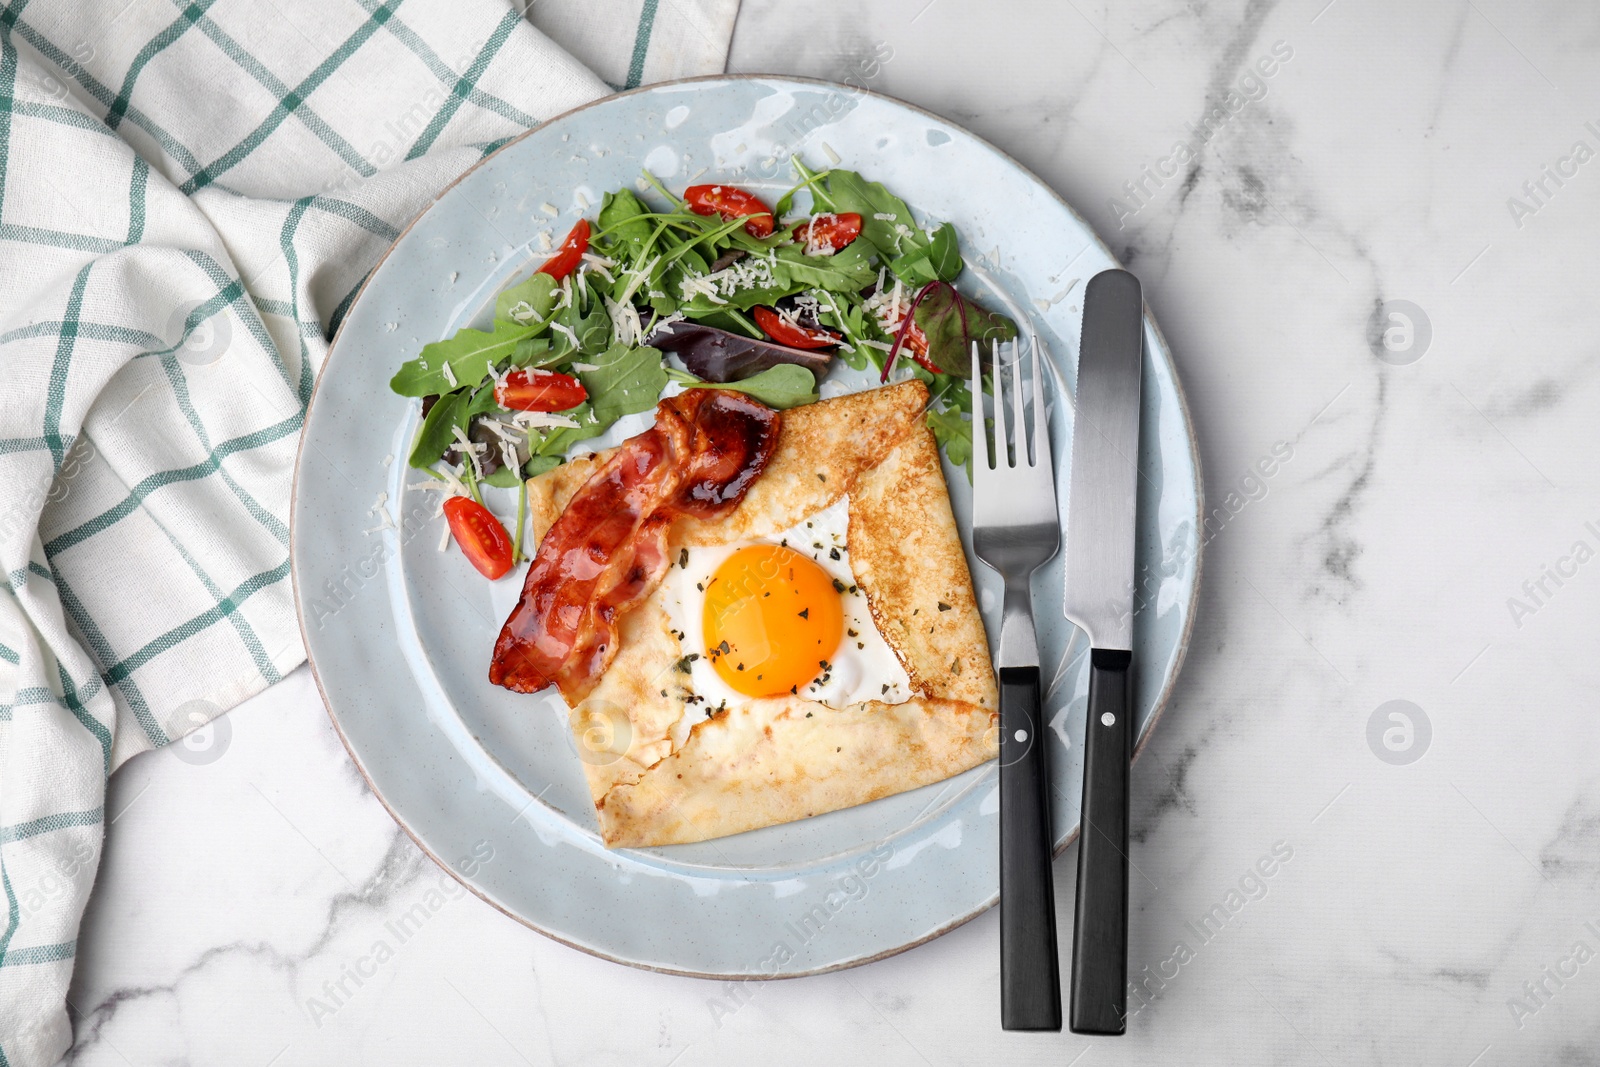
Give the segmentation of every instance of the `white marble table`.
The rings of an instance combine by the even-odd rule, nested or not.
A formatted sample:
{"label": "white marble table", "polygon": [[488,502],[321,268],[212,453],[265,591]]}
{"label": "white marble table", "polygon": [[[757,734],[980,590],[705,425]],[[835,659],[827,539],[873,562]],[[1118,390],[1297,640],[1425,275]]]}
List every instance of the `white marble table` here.
{"label": "white marble table", "polygon": [[[75,1062],[232,1064],[956,1064],[1501,1064],[1592,1063],[1600,1044],[1600,568],[1600,369],[1593,296],[1600,277],[1600,13],[1592,4],[1487,0],[1399,5],[1372,0],[1107,5],[744,1],[731,68],[859,79],[881,58],[871,85],[967,123],[1036,170],[1083,211],[1136,272],[1176,352],[1200,435],[1212,521],[1199,625],[1174,704],[1136,769],[1132,957],[1148,993],[1123,1040],[1000,1033],[994,914],[907,954],[841,974],[739,988],[643,973],[583,955],[533,933],[455,888],[400,833],[351,766],[304,671],[225,717],[211,763],[171,750],[137,758],[112,778],[110,840],[78,950]],[[396,916],[433,892],[443,897],[429,921],[379,963],[370,954]],[[1058,864],[1058,908],[1070,914],[1075,849]],[[1407,300],[1410,322],[1385,318],[1369,340],[1376,308]]]}

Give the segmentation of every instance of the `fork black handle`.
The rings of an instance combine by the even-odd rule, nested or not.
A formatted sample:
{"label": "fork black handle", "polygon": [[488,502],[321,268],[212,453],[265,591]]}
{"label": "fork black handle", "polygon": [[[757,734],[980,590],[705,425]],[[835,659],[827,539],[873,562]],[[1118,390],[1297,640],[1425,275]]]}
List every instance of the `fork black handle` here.
{"label": "fork black handle", "polygon": [[1041,710],[1041,683],[1039,667],[1000,667],[1000,896],[1002,1025],[1005,1030],[1060,1031],[1062,1018],[1052,872],[1052,840],[1049,817],[1047,749]]}
{"label": "fork black handle", "polygon": [[1092,648],[1085,751],[1070,1000],[1070,1028],[1073,1033],[1117,1035],[1125,1033],[1127,970],[1129,806],[1129,787],[1132,728],[1130,679],[1131,652]]}

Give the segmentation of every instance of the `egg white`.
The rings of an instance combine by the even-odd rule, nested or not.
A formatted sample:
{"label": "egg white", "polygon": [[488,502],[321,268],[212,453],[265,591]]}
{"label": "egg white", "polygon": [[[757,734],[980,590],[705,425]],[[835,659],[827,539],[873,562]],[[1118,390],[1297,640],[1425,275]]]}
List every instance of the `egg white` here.
{"label": "egg white", "polygon": [[811,684],[801,688],[799,696],[837,709],[869,699],[897,705],[911,698],[910,679],[900,659],[876,627],[864,592],[860,589],[850,565],[847,543],[849,495],[770,538],[688,548],[686,566],[675,559],[662,586],[662,599],[672,629],[686,655],[693,653],[687,686],[703,700],[690,704],[678,731],[686,734],[687,728],[721,707],[738,708],[758,699],[738,692],[725,683],[712,665],[703,637],[704,589],[723,562],[737,550],[755,544],[782,544],[814,560],[824,571],[846,588],[841,595],[844,629],[838,649],[829,659],[830,669]]}

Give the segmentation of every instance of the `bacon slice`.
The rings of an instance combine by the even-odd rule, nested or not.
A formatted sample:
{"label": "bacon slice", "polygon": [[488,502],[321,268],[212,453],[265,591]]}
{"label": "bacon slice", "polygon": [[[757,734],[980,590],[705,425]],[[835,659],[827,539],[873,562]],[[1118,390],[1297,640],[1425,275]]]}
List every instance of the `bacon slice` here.
{"label": "bacon slice", "polygon": [[614,658],[617,618],[653,593],[669,566],[666,538],[679,515],[710,518],[734,508],[764,468],[777,443],[780,414],[742,394],[728,390],[692,389],[660,402],[654,427],[630,439],[579,489],[542,541],[526,577],[521,598],[499,634],[489,672],[490,682],[518,692],[533,693],[553,684],[574,704],[587,695]]}

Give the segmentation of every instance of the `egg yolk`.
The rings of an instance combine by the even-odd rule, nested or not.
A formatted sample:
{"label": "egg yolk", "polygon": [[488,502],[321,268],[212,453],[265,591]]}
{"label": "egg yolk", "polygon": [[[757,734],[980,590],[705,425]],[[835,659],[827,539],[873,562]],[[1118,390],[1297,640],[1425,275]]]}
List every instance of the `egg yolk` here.
{"label": "egg yolk", "polygon": [[720,565],[704,591],[703,634],[708,656],[720,677],[734,690],[756,698],[798,691],[820,675],[839,646],[843,625],[843,607],[833,578],[814,561],[789,547],[757,544],[735,551]]}

